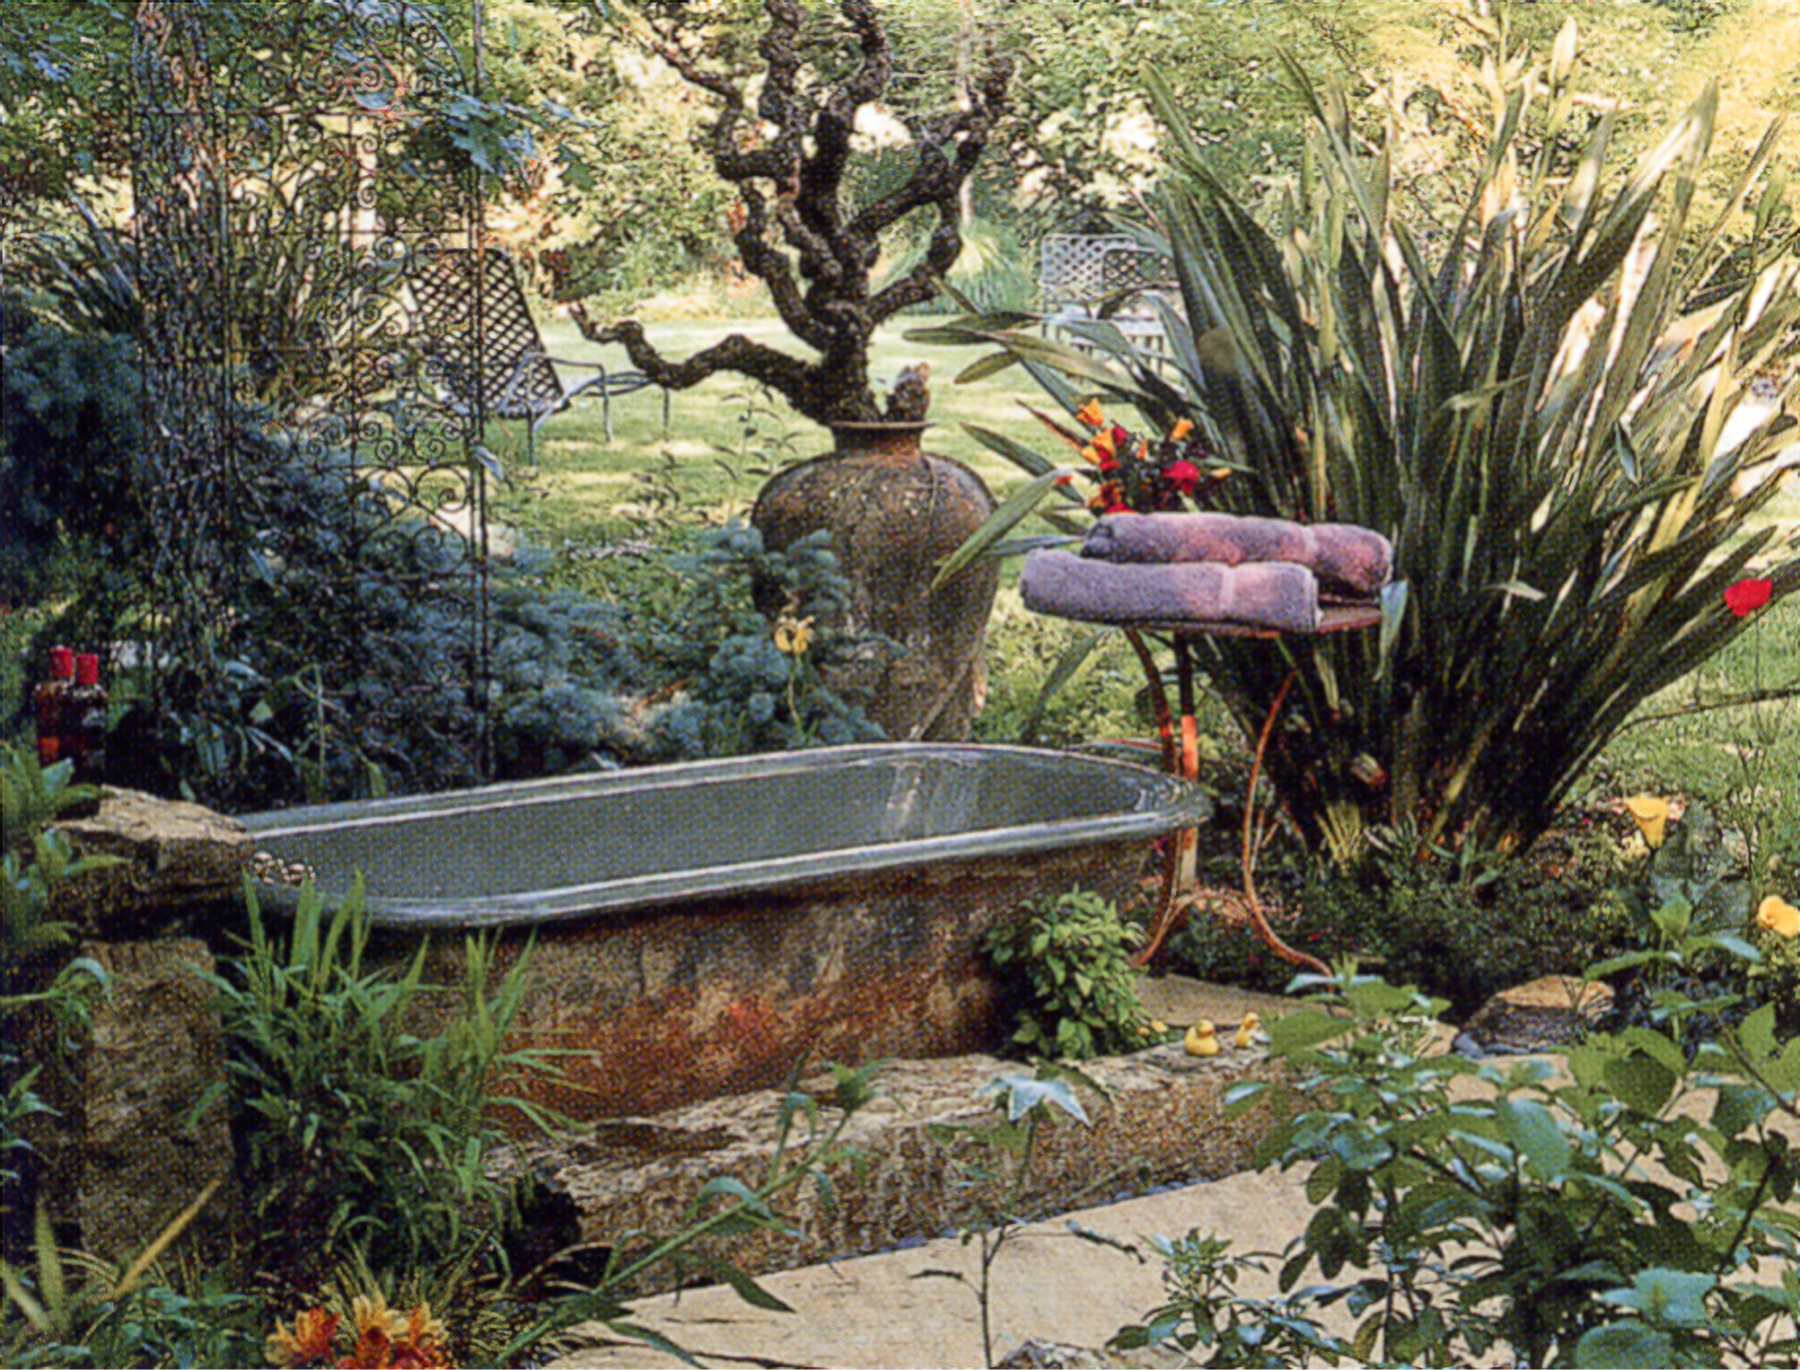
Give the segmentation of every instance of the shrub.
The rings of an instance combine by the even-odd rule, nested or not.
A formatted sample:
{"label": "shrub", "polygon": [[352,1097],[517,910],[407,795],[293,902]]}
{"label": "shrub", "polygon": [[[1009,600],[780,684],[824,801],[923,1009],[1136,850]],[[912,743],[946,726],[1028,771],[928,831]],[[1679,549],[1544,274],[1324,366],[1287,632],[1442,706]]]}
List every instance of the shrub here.
{"label": "shrub", "polygon": [[[1376,832],[1372,857],[1356,870],[1342,871],[1320,862],[1282,897],[1292,919],[1282,925],[1284,939],[1327,962],[1345,955],[1448,1001],[1453,1017],[1464,1019],[1495,993],[1548,974],[1579,975],[1585,965],[1627,944],[1641,921],[1618,886],[1625,873],[1617,847],[1603,832],[1579,831],[1545,840],[1528,860],[1464,864],[1445,849],[1418,854],[1415,837]],[[1293,968],[1272,958],[1247,928],[1224,926],[1196,911],[1170,941],[1171,957],[1190,974],[1279,992],[1292,980]]]}
{"label": "shrub", "polygon": [[[1315,114],[1315,152],[1273,228],[1255,221],[1211,170],[1202,144],[1154,72],[1146,73],[1175,166],[1139,235],[1174,261],[1184,315],[1167,311],[1173,365],[1160,369],[1103,321],[1080,328],[1098,355],[1089,357],[1012,327],[1017,319],[968,319],[931,337],[1000,340],[1073,413],[1091,391],[1136,405],[1156,433],[1193,420],[1214,457],[1236,468],[1215,499],[1228,512],[1364,524],[1393,538],[1398,581],[1384,594],[1382,630],[1283,643],[1208,638],[1202,661],[1246,736],[1253,738],[1291,671],[1295,682],[1264,764],[1286,807],[1312,847],[1346,857],[1370,826],[1414,824],[1423,841],[1517,850],[1542,833],[1577,776],[1640,702],[1705,660],[1743,627],[1720,598],[1776,531],[1739,535],[1779,482],[1771,473],[1745,498],[1732,495],[1733,478],[1769,453],[1786,419],[1774,413],[1731,453],[1719,449],[1722,425],[1800,317],[1789,236],[1777,232],[1780,177],[1756,189],[1775,147],[1771,136],[1750,157],[1718,223],[1696,228],[1689,216],[1715,122],[1717,90],[1706,93],[1622,184],[1609,184],[1604,165],[1616,115],[1580,127],[1573,83],[1575,31],[1567,27],[1547,68],[1491,45],[1483,55],[1496,118],[1486,155],[1455,224],[1405,224],[1390,193],[1403,146],[1365,157],[1342,95],[1315,92],[1290,60]],[[1800,585],[1800,560],[1768,572],[1777,597]],[[1750,234],[1727,250],[1722,229],[1750,203]]]}
{"label": "shrub", "polygon": [[0,372],[0,489],[7,491],[6,536],[0,544],[0,604],[28,604],[56,595],[93,595],[116,607],[127,604],[137,582],[133,571],[149,548],[148,531],[132,497],[143,442],[138,371],[131,339],[108,333],[70,333],[30,316],[13,299],[4,310],[6,361]]}
{"label": "shrub", "polygon": [[997,968],[1013,967],[1012,977],[1021,983],[1026,1003],[1012,1041],[1023,1051],[1058,1060],[1076,1060],[1137,1050],[1147,1044],[1148,1021],[1137,995],[1128,950],[1141,938],[1141,930],[1122,921],[1115,906],[1095,893],[1074,889],[1053,899],[1036,899],[1025,905],[1032,917],[1017,928],[994,928],[984,945]]}
{"label": "shrub", "polygon": [[[1799,1253],[1792,1222],[1779,1208],[1800,1178],[1800,1163],[1777,1125],[1793,1118],[1800,1054],[1776,1042],[1772,1005],[1686,1055],[1684,1023],[1702,1005],[1671,1000],[1661,1025],[1592,1036],[1566,1055],[1571,1079],[1559,1083],[1549,1062],[1528,1059],[1503,1067],[1420,1050],[1441,1005],[1343,966],[1331,977],[1310,977],[1318,1002],[1272,1025],[1272,1051],[1299,1071],[1291,1085],[1241,1084],[1228,1094],[1234,1112],[1272,1100],[1279,1120],[1258,1152],[1261,1163],[1306,1168],[1308,1197],[1318,1207],[1279,1269],[1280,1300],[1245,1299],[1232,1288],[1236,1267],[1257,1261],[1193,1234],[1170,1272],[1171,1301],[1115,1340],[1122,1347],[1170,1337],[1185,1348],[1218,1347],[1211,1364],[1469,1364],[1503,1353],[1521,1365],[1789,1364],[1800,1288],[1782,1276]],[[1756,955],[1750,947],[1680,932],[1659,955]],[[1347,1338],[1321,1331],[1316,1311],[1340,1303],[1358,1323]],[[1709,1108],[1694,1092],[1715,1089]]]}

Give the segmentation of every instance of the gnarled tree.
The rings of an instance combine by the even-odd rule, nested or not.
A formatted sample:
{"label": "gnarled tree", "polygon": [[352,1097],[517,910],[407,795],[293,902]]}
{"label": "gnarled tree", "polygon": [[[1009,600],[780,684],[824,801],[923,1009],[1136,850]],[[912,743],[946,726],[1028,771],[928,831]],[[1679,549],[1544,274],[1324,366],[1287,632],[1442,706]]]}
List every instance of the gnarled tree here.
{"label": "gnarled tree", "polygon": [[[858,208],[849,205],[846,184],[858,111],[881,100],[895,75],[894,53],[873,0],[836,0],[837,15],[810,12],[800,0],[765,0],[768,26],[749,61],[733,61],[717,31],[702,25],[701,5],[669,4],[644,16],[644,41],[690,83],[715,97],[720,111],[704,136],[718,175],[735,186],[743,209],[735,218],[734,240],[746,269],[766,283],[779,315],[795,337],[820,353],[813,362],[735,334],[679,363],[664,359],[635,320],[599,326],[576,307],[576,319],[590,340],[623,344],[632,363],[658,385],[683,390],[722,370],[744,374],[784,395],[797,412],[822,424],[920,418],[920,387],[897,390],[884,412],[869,381],[869,341],[876,328],[899,311],[930,299],[961,251],[959,198],[1005,105],[1013,64],[988,47],[954,109],[905,119],[915,163],[905,181]],[[915,268],[876,290],[871,283],[884,231],[923,209],[937,214],[927,252]]]}

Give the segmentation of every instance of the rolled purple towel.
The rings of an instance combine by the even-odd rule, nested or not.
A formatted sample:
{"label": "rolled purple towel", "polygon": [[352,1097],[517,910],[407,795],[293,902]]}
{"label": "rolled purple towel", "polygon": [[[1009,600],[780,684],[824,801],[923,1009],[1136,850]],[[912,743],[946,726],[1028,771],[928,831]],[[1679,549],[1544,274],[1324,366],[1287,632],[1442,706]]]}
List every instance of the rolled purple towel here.
{"label": "rolled purple towel", "polygon": [[1213,562],[1187,562],[1171,564],[1122,564],[1086,558],[1058,549],[1037,549],[1028,555],[1021,574],[1020,591],[1026,607],[1036,612],[1082,620],[1122,624],[1152,622],[1230,623],[1295,633],[1314,633],[1322,621],[1316,577],[1308,567],[1288,562],[1256,562],[1233,567]]}
{"label": "rolled purple towel", "polygon": [[1113,514],[1100,519],[1087,535],[1081,555],[1119,563],[1215,562],[1230,566],[1261,562],[1295,563],[1311,568],[1327,591],[1362,597],[1373,597],[1392,576],[1392,547],[1387,538],[1372,530],[1353,525],[1328,523],[1305,525],[1283,520],[1212,513]]}

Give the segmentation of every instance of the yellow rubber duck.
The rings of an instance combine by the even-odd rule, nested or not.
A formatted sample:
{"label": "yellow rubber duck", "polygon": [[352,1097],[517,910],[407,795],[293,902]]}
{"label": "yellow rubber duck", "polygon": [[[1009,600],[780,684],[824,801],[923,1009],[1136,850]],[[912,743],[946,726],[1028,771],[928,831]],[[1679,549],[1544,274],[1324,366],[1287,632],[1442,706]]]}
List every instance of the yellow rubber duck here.
{"label": "yellow rubber duck", "polygon": [[1198,1057],[1211,1057],[1220,1054],[1221,1047],[1218,1041],[1214,1024],[1208,1020],[1200,1020],[1191,1026],[1186,1033],[1183,1044],[1187,1054]]}
{"label": "yellow rubber duck", "polygon": [[1233,1045],[1239,1049],[1246,1049],[1254,1045],[1260,1024],[1258,1014],[1254,1011],[1247,1011],[1233,1038]]}

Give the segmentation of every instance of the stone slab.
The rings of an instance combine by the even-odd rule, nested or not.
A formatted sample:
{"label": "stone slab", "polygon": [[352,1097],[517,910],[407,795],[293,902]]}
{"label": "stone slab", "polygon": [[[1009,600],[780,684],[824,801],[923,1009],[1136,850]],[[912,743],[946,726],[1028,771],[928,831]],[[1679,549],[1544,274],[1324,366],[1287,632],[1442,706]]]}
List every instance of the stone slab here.
{"label": "stone slab", "polygon": [[[868,1253],[956,1228],[970,1213],[973,1198],[952,1155],[966,1140],[947,1146],[931,1136],[933,1124],[978,1123],[992,1114],[980,1088],[1004,1074],[1030,1071],[1018,1063],[974,1055],[890,1064],[876,1076],[877,1097],[851,1119],[842,1139],[860,1151],[857,1161],[830,1169],[834,1202],[811,1184],[790,1192],[780,1203],[798,1235],[749,1232],[703,1249],[755,1274]],[[1226,1175],[1245,1168],[1270,1119],[1264,1109],[1227,1122],[1222,1094],[1239,1080],[1272,1078],[1279,1069],[1259,1047],[1202,1060],[1187,1056],[1178,1044],[1164,1044],[1130,1056],[1085,1063],[1081,1068],[1110,1093],[1110,1101],[1086,1096],[1091,1127],[1059,1115],[1041,1131],[1021,1209],[1026,1214],[1064,1211],[1164,1184]],[[684,1226],[689,1203],[708,1179],[729,1174],[752,1186],[762,1181],[775,1148],[778,1090],[710,1101],[646,1118],[617,1119],[588,1129],[573,1142],[520,1144],[508,1165],[525,1167],[575,1215],[580,1241],[603,1244],[630,1230],[669,1233]],[[829,1077],[800,1083],[817,1097],[828,1095]],[[827,1126],[839,1115],[829,1105],[820,1110]]]}
{"label": "stone slab", "polygon": [[[41,1194],[56,1221],[78,1229],[81,1248],[112,1261],[129,1262],[215,1179],[224,1181],[193,1230],[225,1236],[234,1209],[233,1156],[225,1098],[215,1090],[209,1108],[198,1109],[210,1088],[225,1081],[224,1042],[212,988],[201,978],[215,966],[210,950],[199,940],[171,938],[153,942],[83,943],[77,951],[104,966],[111,981],[111,996],[92,1007],[86,1039],[65,1067],[53,1062],[39,1075],[37,1088],[57,1112],[27,1119],[26,1132],[45,1162]],[[39,1026],[40,1047],[48,1031]]]}
{"label": "stone slab", "polygon": [[56,823],[81,853],[115,855],[124,863],[60,883],[51,895],[51,916],[72,922],[82,935],[115,941],[177,928],[189,932],[183,917],[190,910],[240,898],[244,873],[252,854],[251,839],[238,822],[196,804],[162,799],[142,792],[103,788],[98,812],[94,816]]}

